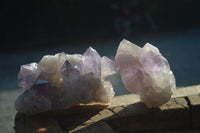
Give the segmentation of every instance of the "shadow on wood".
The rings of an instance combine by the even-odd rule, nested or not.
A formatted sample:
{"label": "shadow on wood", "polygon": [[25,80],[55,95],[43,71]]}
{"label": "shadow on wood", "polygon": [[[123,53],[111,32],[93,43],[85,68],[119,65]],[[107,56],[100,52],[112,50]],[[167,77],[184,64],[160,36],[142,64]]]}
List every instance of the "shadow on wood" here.
{"label": "shadow on wood", "polygon": [[61,133],[65,131],[70,131],[81,125],[85,125],[91,123],[90,118],[96,115],[105,107],[101,106],[96,107],[94,106],[76,106],[66,110],[59,110],[41,113],[42,114],[32,115],[27,115],[18,112],[15,117],[15,126],[14,128],[16,133]]}

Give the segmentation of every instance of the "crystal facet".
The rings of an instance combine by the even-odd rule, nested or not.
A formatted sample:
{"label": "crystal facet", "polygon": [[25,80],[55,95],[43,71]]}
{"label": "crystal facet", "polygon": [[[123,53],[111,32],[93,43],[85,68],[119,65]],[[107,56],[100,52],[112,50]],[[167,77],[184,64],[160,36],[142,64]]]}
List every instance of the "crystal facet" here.
{"label": "crystal facet", "polygon": [[97,51],[90,47],[85,51],[85,53],[83,55],[81,63],[82,63],[83,68],[83,72],[84,74],[86,73],[90,73],[90,72],[94,74],[94,76],[100,79],[101,75],[101,58],[99,54],[98,55]]}
{"label": "crystal facet", "polygon": [[115,71],[118,71],[118,67],[116,62],[112,60],[105,56],[104,55],[101,59],[101,72],[102,70],[101,74],[103,74],[101,76],[103,79],[108,76],[113,74],[117,72]]}
{"label": "crystal facet", "polygon": [[[76,54],[70,55],[64,53],[60,53],[55,55],[47,55],[43,57],[39,63],[32,63],[27,65],[23,65],[19,73],[19,85],[25,88],[29,88],[17,99],[15,103],[15,107],[17,111],[26,113],[30,114],[34,114],[46,111],[71,107],[72,105],[81,103],[86,104],[92,102],[107,104],[114,95],[114,92],[111,83],[108,81],[104,81],[105,77],[115,73],[118,70],[115,62],[106,57],[101,57],[95,49],[89,47],[83,55]],[[36,84],[40,81],[47,81],[44,83]]]}
{"label": "crystal facet", "polygon": [[21,66],[20,71],[18,75],[19,82],[19,86],[21,86],[25,88],[29,89],[36,83],[37,79],[41,72],[42,71],[38,68],[38,64],[36,63],[29,63],[31,64],[23,65]]}
{"label": "crystal facet", "polygon": [[117,53],[115,58],[120,70],[122,80],[126,88],[131,92],[140,95],[141,102],[145,103],[149,108],[153,107],[157,107],[163,104],[169,100],[176,87],[175,82],[175,78],[172,71],[171,72],[170,67],[167,60],[163,57],[157,48],[148,43],[142,48],[126,40],[123,40],[120,44],[118,48]]}

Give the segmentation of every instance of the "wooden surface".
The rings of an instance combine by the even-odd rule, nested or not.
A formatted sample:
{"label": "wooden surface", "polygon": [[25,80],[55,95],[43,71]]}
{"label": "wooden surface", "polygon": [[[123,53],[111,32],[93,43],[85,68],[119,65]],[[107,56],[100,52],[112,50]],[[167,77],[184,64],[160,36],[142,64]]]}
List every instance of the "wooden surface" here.
{"label": "wooden surface", "polygon": [[81,132],[91,133],[95,132],[100,133],[104,132],[106,133],[135,132],[187,132],[200,132],[200,85],[193,86],[176,89],[177,90],[173,95],[171,100],[165,104],[157,108],[149,109],[142,103],[140,101],[138,96],[133,94],[114,97],[111,102],[110,106],[101,108],[84,106],[78,107],[74,107],[69,110],[63,110],[58,113],[48,114],[50,113],[31,116],[26,115],[21,113],[17,113],[15,119],[15,131],[18,133],[33,133],[37,132],[42,133],[46,132],[50,133],[77,132],[83,133]]}

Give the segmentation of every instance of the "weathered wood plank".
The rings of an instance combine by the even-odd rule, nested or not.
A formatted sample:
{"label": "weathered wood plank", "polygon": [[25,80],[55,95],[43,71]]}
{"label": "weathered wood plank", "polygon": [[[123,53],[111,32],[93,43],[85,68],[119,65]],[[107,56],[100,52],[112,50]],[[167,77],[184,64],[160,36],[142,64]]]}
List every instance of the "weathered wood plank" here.
{"label": "weathered wood plank", "polygon": [[72,132],[79,133],[115,133],[113,130],[106,122],[100,121],[101,122],[97,122],[91,125],[87,126],[79,126],[73,130],[68,133],[74,133]]}
{"label": "weathered wood plank", "polygon": [[158,108],[148,109],[144,104],[140,102],[139,96],[133,94],[114,97],[111,101],[109,106],[88,105],[76,106],[70,109],[66,110],[61,110],[54,112],[43,113],[38,115],[33,116],[29,116],[22,114],[18,113],[15,118],[15,131],[20,133],[37,131],[38,132],[52,131],[61,132],[125,132],[144,131],[148,132],[153,131],[159,132],[165,130],[181,130],[193,130],[193,128],[200,128],[200,85],[195,86],[180,88],[174,93],[171,100]]}
{"label": "weathered wood plank", "polygon": [[[111,103],[109,106],[110,108],[118,106],[125,106],[139,102],[140,100],[139,96],[134,94],[130,94],[126,95],[118,96],[112,98]],[[185,97],[193,95],[200,94],[200,85],[194,85],[196,86],[183,87],[177,88],[177,89],[172,96],[172,98]]]}
{"label": "weathered wood plank", "polygon": [[174,98],[176,99],[172,99],[167,103],[158,108],[153,109],[149,109],[141,103],[137,103],[121,108],[117,107],[113,108],[113,111],[116,112],[119,117],[118,119],[108,120],[105,121],[110,125],[110,127],[117,132],[138,132],[149,131],[170,130],[177,130],[177,129],[181,130],[185,129],[189,129],[191,125],[189,107],[186,100],[183,98]]}
{"label": "weathered wood plank", "polygon": [[192,124],[193,128],[200,128],[200,93],[199,95],[195,95],[189,96],[188,97],[190,103],[191,109],[192,120]]}
{"label": "weathered wood plank", "polygon": [[200,94],[200,85],[195,85],[193,86],[183,87],[177,88],[177,89],[172,96],[172,98],[183,97],[185,97],[193,95]]}

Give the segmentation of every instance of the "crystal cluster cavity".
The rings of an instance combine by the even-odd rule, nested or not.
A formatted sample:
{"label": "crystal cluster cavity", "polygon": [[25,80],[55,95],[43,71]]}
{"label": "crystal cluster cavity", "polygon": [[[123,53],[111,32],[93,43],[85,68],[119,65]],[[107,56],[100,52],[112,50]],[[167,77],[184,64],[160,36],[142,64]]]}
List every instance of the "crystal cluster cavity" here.
{"label": "crystal cluster cavity", "polygon": [[28,114],[35,114],[46,111],[58,109],[65,109],[70,107],[75,104],[85,104],[93,102],[98,103],[104,104],[109,103],[110,99],[114,96],[114,92],[112,86],[110,82],[104,80],[107,76],[111,75],[117,72],[118,68],[116,62],[106,57],[101,57],[95,49],[89,47],[83,55],[77,54],[70,55],[63,53],[59,53],[55,55],[47,55],[42,58],[39,63],[33,63],[25,65],[22,65],[20,71],[18,75],[19,85],[27,89],[25,91],[21,96],[19,96],[15,102],[15,107],[17,111],[22,112]]}
{"label": "crystal cluster cavity", "polygon": [[143,48],[140,47],[126,40],[122,40],[118,48],[117,53],[115,58],[119,68],[122,80],[126,88],[132,93],[140,95],[141,102],[143,102],[148,108],[157,107],[165,103],[170,99],[172,94],[175,90],[176,86],[175,82],[175,78],[172,71],[171,72],[170,67],[168,61],[162,55],[156,47],[148,43],[145,44]]}

